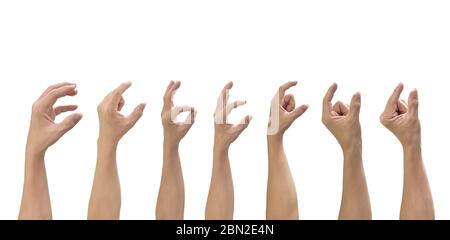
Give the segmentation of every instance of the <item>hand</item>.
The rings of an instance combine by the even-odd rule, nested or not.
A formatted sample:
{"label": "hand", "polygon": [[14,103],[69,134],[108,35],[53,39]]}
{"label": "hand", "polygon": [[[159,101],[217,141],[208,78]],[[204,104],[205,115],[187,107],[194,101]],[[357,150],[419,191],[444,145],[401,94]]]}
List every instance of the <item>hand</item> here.
{"label": "hand", "polygon": [[235,125],[228,123],[228,116],[234,108],[244,105],[247,101],[236,101],[232,103],[228,103],[229,94],[228,91],[232,88],[233,84],[232,82],[228,82],[224,87],[218,100],[217,106],[214,114],[215,122],[215,144],[228,148],[239,136],[248,126],[252,118],[250,115],[246,116],[239,124]]}
{"label": "hand", "polygon": [[280,87],[277,93],[273,99],[271,104],[271,108],[268,129],[268,136],[282,136],[286,130],[290,127],[295,120],[299,117],[308,109],[309,105],[302,105],[296,108],[295,97],[291,94],[285,95],[285,92],[290,88],[298,84],[296,81],[292,81],[286,83]]}
{"label": "hand", "polygon": [[361,102],[361,97],[360,93],[355,93],[352,98],[349,106],[339,101],[332,105],[332,101],[334,94],[337,89],[337,85],[335,82],[329,89],[326,95],[323,100],[323,108],[322,121],[324,124],[335,137],[341,146],[341,147],[345,149],[352,146],[356,143],[361,143],[361,127],[359,121],[359,117]]}
{"label": "hand", "polygon": [[126,133],[133,127],[140,118],[146,105],[142,103],[137,106],[130,115],[126,116],[120,114],[120,112],[125,103],[124,99],[121,95],[131,86],[131,82],[127,82],[122,84],[117,88],[106,96],[102,102],[98,106],[97,110],[98,110],[100,130],[99,139],[106,141],[113,144],[117,144],[122,137]]}
{"label": "hand", "polygon": [[389,99],[385,109],[380,118],[381,123],[393,133],[403,145],[420,141],[421,130],[420,123],[418,116],[418,93],[416,89],[411,92],[409,96],[408,102],[399,99],[404,87],[401,82],[395,89],[393,93]]}
{"label": "hand", "polygon": [[77,105],[69,105],[54,107],[53,106],[59,98],[67,96],[74,96],[77,94],[76,85],[69,83],[60,83],[51,86],[45,91],[33,105],[31,120],[27,144],[27,153],[32,154],[38,154],[43,155],[48,148],[61,138],[64,134],[75,126],[83,116],[79,113],[75,113],[68,116],[60,123],[55,123],[54,121],[57,115],[64,112],[77,110]]}
{"label": "hand", "polygon": [[[177,89],[180,87],[181,83],[178,81],[171,81],[167,88],[166,92],[164,96],[164,104],[161,115],[163,125],[164,129],[164,135],[165,139],[169,139],[170,142],[179,143],[184,136],[185,136],[192,126],[195,120],[196,115],[196,111],[193,107],[185,106],[178,106],[174,107],[173,101],[173,97]],[[185,122],[176,122],[176,117],[183,112],[191,112],[186,118]]]}

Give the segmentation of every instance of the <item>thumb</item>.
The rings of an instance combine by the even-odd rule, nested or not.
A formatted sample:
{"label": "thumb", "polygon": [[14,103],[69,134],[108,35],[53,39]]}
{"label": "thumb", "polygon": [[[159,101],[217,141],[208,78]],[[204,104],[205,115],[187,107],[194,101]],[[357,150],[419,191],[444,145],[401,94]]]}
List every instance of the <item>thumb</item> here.
{"label": "thumb", "polygon": [[249,115],[245,117],[239,122],[240,123],[234,126],[234,127],[237,131],[239,134],[243,132],[248,126],[251,120],[252,120],[252,116],[250,115]]}
{"label": "thumb", "polygon": [[359,118],[359,116],[361,105],[361,94],[358,92],[354,94],[351,100],[349,113],[352,117]]}
{"label": "thumb", "polygon": [[408,111],[415,116],[418,116],[418,110],[419,104],[418,93],[417,89],[415,89],[410,93],[408,101]]}
{"label": "thumb", "polygon": [[138,120],[142,117],[143,113],[144,110],[146,105],[145,103],[140,103],[127,118],[128,122],[128,123],[130,126],[131,127],[135,125]]}
{"label": "thumb", "polygon": [[61,137],[67,132],[73,128],[81,119],[82,118],[82,114],[78,113],[74,113],[66,117],[62,122],[58,124],[59,132],[59,137]]}
{"label": "thumb", "polygon": [[302,105],[296,108],[290,113],[292,121],[292,122],[294,121],[306,112],[306,111],[309,107],[309,105],[305,105],[307,104],[303,105]]}

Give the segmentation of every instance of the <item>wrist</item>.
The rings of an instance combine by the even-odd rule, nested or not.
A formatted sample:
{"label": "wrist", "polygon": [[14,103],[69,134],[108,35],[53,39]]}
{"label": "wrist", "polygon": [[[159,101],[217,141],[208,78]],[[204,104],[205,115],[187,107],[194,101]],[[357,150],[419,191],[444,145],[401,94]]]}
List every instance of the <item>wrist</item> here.
{"label": "wrist", "polygon": [[217,136],[217,134],[215,134],[214,139],[214,151],[217,152],[215,151],[221,152],[228,151],[230,144],[229,144],[220,137]]}
{"label": "wrist", "polygon": [[214,155],[221,155],[228,154],[229,146],[229,145],[224,144],[217,141],[214,141],[213,151]]}
{"label": "wrist", "polygon": [[174,134],[165,130],[164,131],[164,145],[173,146],[178,146],[181,140],[181,138],[177,137],[176,134]]}
{"label": "wrist", "polygon": [[360,140],[353,140],[345,144],[341,145],[342,150],[344,154],[344,155],[348,153],[358,153],[362,152],[362,141]]}
{"label": "wrist", "polygon": [[282,144],[283,142],[283,137],[284,135],[280,133],[276,133],[278,134],[271,135],[267,135],[267,140],[269,144]]}
{"label": "wrist", "polygon": [[97,141],[98,150],[100,151],[104,150],[111,151],[109,150],[113,150],[115,151],[117,149],[118,143],[117,141],[111,140],[111,138],[105,138],[101,136],[100,136]]}
{"label": "wrist", "polygon": [[44,159],[46,150],[47,149],[35,148],[31,146],[27,146],[25,155],[26,159],[27,162],[34,161],[38,161],[42,159]]}
{"label": "wrist", "polygon": [[409,136],[401,140],[400,141],[404,149],[405,148],[413,148],[421,145],[421,139],[420,134],[415,134],[411,136]]}
{"label": "wrist", "polygon": [[174,141],[165,137],[164,136],[163,145],[163,150],[168,152],[172,152],[178,150],[179,146],[179,141]]}
{"label": "wrist", "polygon": [[361,142],[355,142],[355,143],[344,148],[342,148],[343,152],[344,160],[344,166],[348,166],[350,167],[356,165],[354,164],[358,164],[358,165],[362,163],[362,146]]}
{"label": "wrist", "polygon": [[404,153],[420,153],[421,151],[421,144],[420,140],[417,140],[417,141],[405,143],[406,144],[402,144],[403,149]]}

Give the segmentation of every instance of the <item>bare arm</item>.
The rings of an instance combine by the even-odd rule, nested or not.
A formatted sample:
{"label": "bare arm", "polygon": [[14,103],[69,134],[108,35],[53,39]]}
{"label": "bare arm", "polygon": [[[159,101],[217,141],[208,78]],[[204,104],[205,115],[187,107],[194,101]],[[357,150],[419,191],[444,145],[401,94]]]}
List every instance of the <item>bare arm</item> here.
{"label": "bare arm", "polygon": [[369,220],[372,218],[371,213],[371,206],[363,165],[361,143],[356,143],[355,145],[347,149],[343,150],[344,154],[343,186],[341,206],[339,215],[339,219]]}
{"label": "bare arm", "polygon": [[410,144],[403,146],[404,156],[404,176],[403,195],[401,207],[400,218],[405,220],[410,219],[421,219],[434,220],[435,216],[432,196],[424,164],[422,160],[421,147],[420,142]]}
{"label": "bare arm", "polygon": [[273,137],[268,137],[268,145],[269,167],[267,191],[267,199],[266,218],[270,220],[297,220],[299,217],[297,195],[295,185],[291,173],[288,162],[285,155],[282,139],[278,139]]}
{"label": "bare arm", "polygon": [[97,161],[91,197],[90,198],[88,213],[88,219],[119,219],[120,215],[121,198],[120,185],[116,160],[116,156],[117,144],[109,142],[108,140],[98,139]]}
{"label": "bare arm", "polygon": [[138,105],[129,116],[124,116],[119,113],[125,103],[122,95],[132,84],[128,82],[122,84],[107,96],[98,106],[99,123],[100,127],[98,142],[97,162],[93,185],[89,203],[88,214],[88,219],[120,219],[120,213],[121,201],[120,186],[116,158],[117,147],[120,140],[136,123],[142,115],[145,107],[144,103]]}
{"label": "bare arm", "polygon": [[267,139],[268,145],[268,174],[267,195],[266,218],[270,220],[297,220],[299,217],[297,196],[296,189],[285,153],[283,143],[283,137],[285,132],[297,118],[301,116],[307,109],[308,105],[302,105],[296,108],[295,99],[291,94],[285,95],[285,91],[297,84],[297,82],[288,82],[280,87],[276,95],[273,99],[271,105],[268,133]]}
{"label": "bare arm", "polygon": [[76,105],[59,106],[54,108],[53,106],[59,98],[66,96],[73,96],[77,94],[76,88],[75,84],[67,83],[59,83],[49,87],[33,105],[33,108],[26,150],[25,171],[23,193],[19,216],[19,219],[24,219],[47,220],[52,219],[52,212],[46,173],[44,156],[48,148],[61,138],[64,134],[75,126],[81,119],[82,115],[77,113],[69,115],[60,123],[53,122],[58,114],[77,109]]}
{"label": "bare arm", "polygon": [[228,104],[228,92],[232,87],[232,82],[229,82],[224,88],[219,99],[215,113],[215,136],[213,154],[213,167],[210,188],[205,211],[205,217],[207,220],[214,219],[224,220],[233,218],[234,202],[234,194],[232,176],[228,155],[229,147],[240,135],[246,128],[251,120],[250,116],[245,117],[238,125],[228,124],[227,117],[232,109],[233,109],[246,103],[242,101],[238,101]]}
{"label": "bare arm", "polygon": [[[164,128],[163,161],[162,175],[156,209],[156,220],[180,220],[184,218],[185,191],[182,170],[179,153],[179,144],[181,140],[187,133],[192,126],[195,120],[196,110],[192,107],[173,107],[173,96],[175,92],[180,86],[180,82],[171,81],[166,91],[164,98],[164,105],[161,116]],[[184,123],[176,122],[176,116],[182,112],[190,112],[190,113]]]}
{"label": "bare arm", "polygon": [[25,219],[48,220],[52,219],[52,214],[50,198],[45,167],[44,159],[44,155],[31,156],[27,153],[25,164],[25,176],[23,193],[22,202],[20,210],[19,219]]}
{"label": "bare arm", "polygon": [[230,220],[233,219],[234,203],[234,190],[231,170],[228,155],[228,149],[226,149],[222,146],[218,146],[215,143],[213,158],[213,166],[211,182],[210,187],[206,209],[206,219]]}

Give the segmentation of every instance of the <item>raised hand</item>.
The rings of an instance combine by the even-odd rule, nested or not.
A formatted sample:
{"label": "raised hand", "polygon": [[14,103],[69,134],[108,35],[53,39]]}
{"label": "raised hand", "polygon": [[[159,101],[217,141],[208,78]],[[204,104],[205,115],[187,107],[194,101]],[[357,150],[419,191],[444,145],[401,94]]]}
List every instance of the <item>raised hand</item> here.
{"label": "raised hand", "polygon": [[309,105],[302,105],[296,108],[295,97],[291,94],[285,95],[285,92],[290,88],[297,85],[297,81],[290,81],[281,86],[273,99],[271,103],[271,108],[269,121],[268,132],[268,136],[275,135],[283,135],[286,130],[290,127],[295,120],[299,117],[308,109]]}
{"label": "raised hand", "polygon": [[[173,98],[176,92],[181,84],[179,81],[171,81],[167,88],[166,92],[164,96],[164,105],[161,114],[162,122],[164,129],[164,138],[169,141],[177,143],[185,136],[192,126],[195,121],[196,114],[196,110],[192,107],[188,106],[174,106],[173,102]],[[185,112],[190,112],[186,118],[184,122],[176,122],[176,118],[179,114]]]}
{"label": "raised hand", "polygon": [[341,147],[346,148],[357,142],[361,142],[361,129],[359,121],[359,117],[361,102],[361,96],[358,92],[354,94],[351,100],[350,105],[347,105],[340,101],[336,102],[333,106],[332,101],[333,97],[337,89],[337,85],[335,82],[328,90],[323,100],[323,106],[322,121],[324,124],[335,137],[341,146]]}
{"label": "raised hand", "polygon": [[82,115],[78,113],[74,113],[68,116],[60,123],[55,123],[55,117],[64,112],[77,110],[77,105],[67,105],[54,107],[54,105],[58,99],[67,96],[74,96],[77,94],[76,85],[71,83],[60,83],[48,87],[45,91],[33,105],[32,109],[32,113],[30,126],[27,145],[27,151],[38,154],[42,154],[68,131],[74,127],[81,119]]}
{"label": "raised hand", "polygon": [[380,118],[381,123],[395,135],[402,144],[406,144],[418,141],[421,135],[421,130],[420,123],[418,115],[418,108],[419,104],[418,97],[418,93],[416,89],[410,92],[408,102],[404,100],[400,100],[400,96],[402,92],[404,87],[401,82],[395,89],[388,101],[385,109]]}
{"label": "raised hand", "polygon": [[233,82],[228,82],[225,86],[222,91],[217,103],[216,109],[214,114],[215,122],[215,143],[216,143],[222,146],[229,147],[240,135],[248,126],[252,118],[250,115],[247,116],[243,119],[237,124],[230,124],[228,121],[228,116],[231,112],[234,109],[247,103],[244,101],[235,101],[231,103],[228,103],[229,97],[229,90],[233,87]]}
{"label": "raised hand", "polygon": [[135,107],[135,108],[131,114],[127,116],[122,115],[120,112],[125,103],[125,101],[122,96],[125,91],[131,86],[131,82],[122,83],[122,84],[107,95],[104,99],[97,107],[98,112],[100,127],[100,136],[101,140],[102,140],[117,144],[124,134],[128,132],[136,123],[142,115],[146,105],[145,103],[142,103]]}

